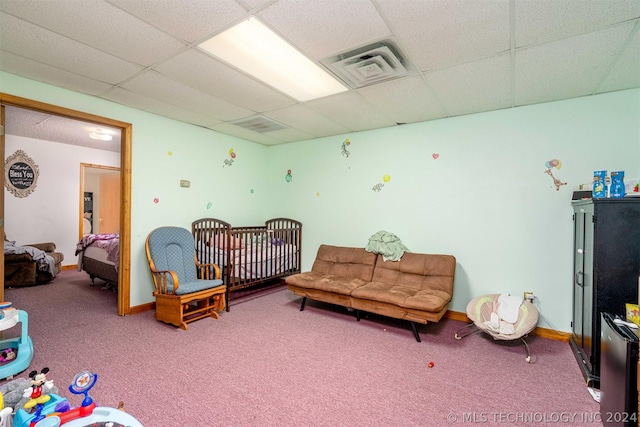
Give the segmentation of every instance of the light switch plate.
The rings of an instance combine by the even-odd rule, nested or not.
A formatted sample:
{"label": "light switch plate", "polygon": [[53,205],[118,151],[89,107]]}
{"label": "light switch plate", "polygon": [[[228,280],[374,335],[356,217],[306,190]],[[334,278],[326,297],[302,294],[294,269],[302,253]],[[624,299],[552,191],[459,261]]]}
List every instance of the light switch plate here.
{"label": "light switch plate", "polygon": [[190,187],[190,181],[188,180],[180,180],[180,187],[182,187],[186,188]]}

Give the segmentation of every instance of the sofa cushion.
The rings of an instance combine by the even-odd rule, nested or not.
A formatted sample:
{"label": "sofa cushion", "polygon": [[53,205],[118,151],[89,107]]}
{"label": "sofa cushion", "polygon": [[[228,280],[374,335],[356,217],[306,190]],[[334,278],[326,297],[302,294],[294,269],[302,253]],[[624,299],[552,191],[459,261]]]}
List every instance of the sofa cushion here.
{"label": "sofa cushion", "polygon": [[370,282],[373,276],[374,267],[376,263],[377,255],[372,253],[367,252],[364,248],[354,248],[325,245],[320,245],[316,258],[312,267],[312,271],[326,275],[331,275],[346,279],[359,279],[366,282]]}
{"label": "sofa cushion", "polygon": [[20,254],[5,254],[5,264],[22,263],[29,263],[33,262],[33,260],[32,256],[28,253],[22,253]]}
{"label": "sofa cushion", "polygon": [[55,243],[51,242],[47,242],[45,243],[39,243],[23,245],[24,246],[29,246],[34,247],[41,250],[45,252],[54,252],[56,248],[56,247]]}
{"label": "sofa cushion", "polygon": [[455,257],[448,255],[427,254],[413,253],[405,253],[400,261],[384,261],[381,254],[379,255],[371,282],[378,282],[402,286],[419,291],[423,290],[440,291],[448,295],[450,300],[453,293],[454,280],[456,261]]}
{"label": "sofa cushion", "polygon": [[47,255],[51,256],[54,260],[55,264],[57,265],[61,264],[64,259],[64,254],[59,252],[48,252]]}
{"label": "sofa cushion", "polygon": [[311,271],[289,276],[286,280],[287,285],[308,289],[314,289],[327,292],[344,295],[351,295],[353,290],[365,285],[367,281],[357,278],[351,278],[328,274],[319,273],[315,271]]}
{"label": "sofa cushion", "polygon": [[431,312],[439,312],[451,301],[451,295],[446,292],[434,289],[421,289],[414,287],[397,284],[384,283],[380,282],[371,282],[355,289],[351,295],[354,298],[362,299],[391,304],[402,308],[419,310]]}

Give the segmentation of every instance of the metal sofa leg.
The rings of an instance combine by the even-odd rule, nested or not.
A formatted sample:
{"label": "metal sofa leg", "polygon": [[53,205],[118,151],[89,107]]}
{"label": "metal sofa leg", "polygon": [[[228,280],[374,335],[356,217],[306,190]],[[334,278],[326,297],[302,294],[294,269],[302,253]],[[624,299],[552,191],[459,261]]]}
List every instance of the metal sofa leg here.
{"label": "metal sofa leg", "polygon": [[421,342],[421,340],[418,332],[416,323],[414,322],[409,322],[411,323],[414,335],[417,342]]}
{"label": "metal sofa leg", "polygon": [[303,311],[304,309],[307,298],[308,297],[303,297],[300,308],[300,311]]}
{"label": "metal sofa leg", "polygon": [[356,320],[359,321],[360,321],[361,316],[360,315],[360,310],[355,310],[356,314]]}

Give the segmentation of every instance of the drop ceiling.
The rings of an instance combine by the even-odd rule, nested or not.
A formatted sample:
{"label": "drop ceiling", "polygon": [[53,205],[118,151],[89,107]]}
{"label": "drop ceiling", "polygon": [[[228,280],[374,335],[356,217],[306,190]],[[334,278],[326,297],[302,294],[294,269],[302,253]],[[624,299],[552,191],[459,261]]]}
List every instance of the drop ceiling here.
{"label": "drop ceiling", "polygon": [[[640,87],[640,0],[169,0],[70,0],[44,1],[0,0],[0,70],[267,145],[271,145],[565,99]],[[201,51],[196,45],[253,15],[318,64],[334,74],[350,88],[347,92],[301,103]],[[263,117],[282,126],[245,128],[238,124]],[[352,77],[345,77],[333,64],[341,60]],[[353,64],[353,57],[363,52],[363,64]],[[391,47],[395,56],[389,60],[385,46]],[[11,109],[7,116],[23,112]],[[379,74],[391,70],[389,77]]]}

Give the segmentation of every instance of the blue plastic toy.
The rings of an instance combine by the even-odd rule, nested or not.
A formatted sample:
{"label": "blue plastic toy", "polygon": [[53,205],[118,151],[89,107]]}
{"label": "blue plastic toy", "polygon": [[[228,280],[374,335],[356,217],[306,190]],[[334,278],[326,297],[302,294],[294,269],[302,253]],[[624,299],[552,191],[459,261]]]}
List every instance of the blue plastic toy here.
{"label": "blue plastic toy", "polygon": [[19,337],[5,339],[0,341],[0,352],[4,362],[0,367],[0,379],[9,379],[28,368],[33,358],[33,344],[31,339],[28,335],[28,314],[22,310],[18,310],[11,306],[11,302],[0,303],[0,331],[9,329],[19,323],[21,323],[21,333]]}
{"label": "blue plastic toy", "polygon": [[124,427],[143,427],[141,423],[132,416],[118,409],[106,407],[100,407],[87,395],[97,381],[98,375],[88,371],[83,371],[76,375],[68,390],[74,394],[81,394],[85,396],[80,407],[71,408],[67,399],[54,394],[46,394],[47,399],[36,404],[31,414],[24,409],[18,409],[13,417],[13,427],[58,427],[62,425],[66,427],[82,427],[101,426]]}

